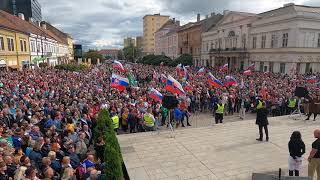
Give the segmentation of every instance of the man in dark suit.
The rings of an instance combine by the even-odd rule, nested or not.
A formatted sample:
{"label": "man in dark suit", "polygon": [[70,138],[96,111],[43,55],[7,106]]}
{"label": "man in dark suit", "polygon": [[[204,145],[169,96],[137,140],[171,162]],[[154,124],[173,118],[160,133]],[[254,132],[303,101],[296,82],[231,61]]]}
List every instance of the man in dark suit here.
{"label": "man in dark suit", "polygon": [[266,137],[266,141],[269,141],[268,127],[267,127],[269,123],[268,122],[267,115],[268,117],[268,111],[266,107],[266,103],[264,102],[262,102],[262,107],[258,109],[257,107],[257,114],[256,123],[259,127],[259,132],[260,136],[257,140],[256,138],[257,141],[262,141],[263,139],[263,130],[261,129],[264,129]]}

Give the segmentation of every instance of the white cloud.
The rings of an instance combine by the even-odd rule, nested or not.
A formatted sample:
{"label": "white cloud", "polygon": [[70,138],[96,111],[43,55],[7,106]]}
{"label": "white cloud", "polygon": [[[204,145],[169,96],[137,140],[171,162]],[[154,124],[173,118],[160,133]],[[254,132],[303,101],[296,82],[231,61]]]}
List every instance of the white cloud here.
{"label": "white cloud", "polygon": [[160,13],[174,17],[182,23],[186,23],[189,21],[195,21],[197,13],[201,13],[202,17],[212,12],[221,13],[226,9],[234,11],[238,11],[258,13],[281,7],[286,3],[293,2],[297,4],[320,6],[320,2],[316,0],[230,0],[168,0],[83,0],[39,0],[42,6],[43,19],[51,23],[61,29],[65,32],[71,34],[77,42],[89,47],[106,48],[110,47],[115,48],[120,48],[124,37],[129,36],[135,36],[142,35],[142,19],[145,14],[149,14]]}

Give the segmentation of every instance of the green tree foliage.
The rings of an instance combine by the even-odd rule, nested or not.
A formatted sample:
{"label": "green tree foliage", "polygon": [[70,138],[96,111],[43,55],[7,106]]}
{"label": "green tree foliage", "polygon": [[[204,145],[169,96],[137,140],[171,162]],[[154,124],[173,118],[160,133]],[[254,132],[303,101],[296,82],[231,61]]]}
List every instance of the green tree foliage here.
{"label": "green tree foliage", "polygon": [[109,113],[106,109],[102,109],[99,113],[98,115],[97,124],[94,130],[94,142],[96,141],[98,137],[100,137],[104,136],[106,131],[107,131],[109,127],[112,127],[111,120],[110,122],[109,118],[110,120]]}
{"label": "green tree foliage", "polygon": [[163,62],[164,65],[168,65],[172,60],[168,57],[163,55],[155,55],[151,54],[153,55],[148,55],[143,57],[143,58],[138,61],[138,63],[140,63],[152,65],[159,65]]}
{"label": "green tree foliage", "polygon": [[119,60],[123,60],[123,52],[124,51],[120,50],[119,49],[118,54],[117,56]]}
{"label": "green tree foliage", "polygon": [[83,71],[87,69],[87,66],[83,64],[77,65],[79,64],[63,64],[59,65],[56,65],[55,68],[56,69],[71,71],[79,72]]}
{"label": "green tree foliage", "polygon": [[85,53],[84,57],[86,58],[90,58],[91,59],[91,63],[93,64],[97,64],[97,60],[100,59],[102,62],[103,58],[102,54],[101,54],[96,50],[94,50],[90,49],[89,51]]}
{"label": "green tree foliage", "polygon": [[129,46],[124,48],[123,51],[123,55],[127,61],[134,62],[135,58],[136,60],[138,56],[139,57],[141,53],[140,50],[132,45]]}
{"label": "green tree foliage", "polygon": [[105,159],[105,166],[104,173],[106,176],[106,178],[104,179],[113,180],[119,180],[123,177],[122,164],[119,153],[114,147],[107,142],[107,146],[106,144],[104,155]]}
{"label": "green tree foliage", "polygon": [[170,63],[169,66],[177,66],[179,64],[186,65],[184,66],[189,65],[189,66],[193,65],[193,63],[192,56],[189,54],[182,54],[182,55]]}
{"label": "green tree foliage", "polygon": [[96,129],[95,127],[94,132],[94,141],[96,141],[99,137],[103,137],[103,138],[106,143],[104,155],[105,159],[104,158],[106,166],[105,164],[104,174],[106,175],[106,179],[119,180],[123,177],[123,173],[122,168],[123,158],[122,158],[120,146],[115,133],[113,129],[112,120],[109,113],[106,109],[102,109],[99,113],[98,116]]}

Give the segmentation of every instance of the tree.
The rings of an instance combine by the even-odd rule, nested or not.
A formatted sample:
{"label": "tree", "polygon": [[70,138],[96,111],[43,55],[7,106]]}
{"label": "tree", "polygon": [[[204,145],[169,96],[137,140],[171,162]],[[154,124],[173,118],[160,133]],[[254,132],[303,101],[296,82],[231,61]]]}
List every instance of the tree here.
{"label": "tree", "polygon": [[193,65],[193,60],[192,55],[188,54],[182,54],[182,55],[173,61],[168,65],[173,66],[177,66],[179,64],[185,65],[189,65],[189,66]]}
{"label": "tree", "polygon": [[134,62],[135,59],[140,56],[141,52],[140,51],[137,47],[135,47],[132,45],[129,46],[124,48],[123,51],[123,56],[124,56],[126,60],[133,62]]}
{"label": "tree", "polygon": [[172,60],[168,57],[163,55],[155,55],[151,54],[151,55],[144,56],[143,58],[138,61],[140,63],[152,65],[160,65],[162,63],[165,65],[169,64]]}
{"label": "tree", "polygon": [[89,58],[91,59],[91,63],[93,64],[97,64],[97,60],[100,59],[101,62],[103,59],[102,53],[101,55],[97,50],[94,50],[90,49],[89,51],[85,53],[84,57],[88,59]]}
{"label": "tree", "polygon": [[104,169],[105,179],[112,180],[119,180],[123,177],[122,164],[119,154],[116,150],[116,149],[109,145],[109,142],[108,141],[107,144],[105,148],[105,156],[104,154],[105,160],[105,167]]}
{"label": "tree", "polygon": [[94,142],[98,139],[96,138],[102,137],[104,136],[106,131],[107,131],[109,127],[112,127],[112,122],[108,119],[109,115],[109,112],[105,109],[103,109],[99,112],[97,120],[97,124],[94,130]]}
{"label": "tree", "polygon": [[122,60],[123,58],[123,52],[124,51],[120,50],[119,49],[118,54],[117,56],[119,60]]}

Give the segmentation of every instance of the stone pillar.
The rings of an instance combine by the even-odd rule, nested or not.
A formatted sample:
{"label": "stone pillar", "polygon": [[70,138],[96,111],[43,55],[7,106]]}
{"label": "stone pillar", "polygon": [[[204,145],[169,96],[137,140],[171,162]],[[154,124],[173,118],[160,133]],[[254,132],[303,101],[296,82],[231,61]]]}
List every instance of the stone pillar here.
{"label": "stone pillar", "polygon": [[88,58],[87,61],[88,64],[91,64],[91,58]]}
{"label": "stone pillar", "polygon": [[97,60],[97,64],[100,65],[100,59],[98,58]]}

